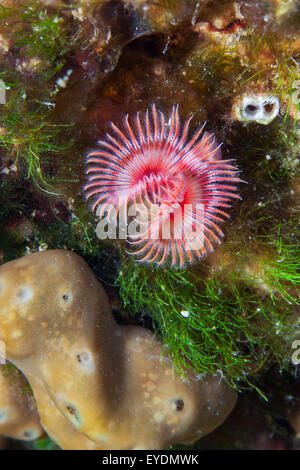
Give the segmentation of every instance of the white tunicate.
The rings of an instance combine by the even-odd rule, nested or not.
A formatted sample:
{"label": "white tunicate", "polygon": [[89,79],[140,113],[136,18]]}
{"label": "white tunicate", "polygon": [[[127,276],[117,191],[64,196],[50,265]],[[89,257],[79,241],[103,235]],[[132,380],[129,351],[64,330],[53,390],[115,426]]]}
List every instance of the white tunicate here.
{"label": "white tunicate", "polygon": [[245,120],[256,120],[259,115],[260,117],[261,111],[261,107],[256,98],[252,97],[245,97],[243,101],[242,106],[241,113]]}
{"label": "white tunicate", "polygon": [[279,100],[277,97],[273,96],[269,97],[264,100],[262,105],[263,109],[263,116],[261,122],[263,124],[267,124],[270,122],[278,115],[280,106],[279,105]]}
{"label": "white tunicate", "polygon": [[280,107],[279,101],[278,97],[274,96],[269,96],[261,94],[256,95],[248,95],[244,96],[237,110],[237,116],[240,120],[245,121],[254,121],[261,124],[265,125],[269,123],[278,115]]}

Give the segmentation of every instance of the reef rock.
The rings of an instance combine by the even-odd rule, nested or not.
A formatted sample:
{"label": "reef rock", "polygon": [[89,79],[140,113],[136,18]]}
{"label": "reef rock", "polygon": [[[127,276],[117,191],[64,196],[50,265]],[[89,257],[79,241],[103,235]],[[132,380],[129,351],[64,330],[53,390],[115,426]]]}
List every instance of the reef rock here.
{"label": "reef rock", "polygon": [[74,253],[62,250],[54,250],[33,254],[5,264],[0,267],[0,340],[5,342],[7,358],[15,364],[26,376],[33,390],[42,424],[51,437],[64,449],[160,449],[177,442],[193,442],[219,426],[233,409],[236,401],[236,393],[219,377],[211,376],[197,377],[189,370],[184,379],[175,373],[167,357],[163,357],[161,343],[149,330],[134,326],[119,326],[112,316],[105,292],[83,259]]}

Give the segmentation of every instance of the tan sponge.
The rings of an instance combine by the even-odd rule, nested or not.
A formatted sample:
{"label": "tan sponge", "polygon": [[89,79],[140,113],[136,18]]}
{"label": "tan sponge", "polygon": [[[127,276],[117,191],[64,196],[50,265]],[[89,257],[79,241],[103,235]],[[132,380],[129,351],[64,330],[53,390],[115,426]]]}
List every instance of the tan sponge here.
{"label": "tan sponge", "polygon": [[113,318],[105,292],[86,263],[80,256],[66,250],[52,250],[33,254],[0,266],[0,339],[5,345],[7,359],[17,366],[27,378],[34,393],[42,425],[54,441],[65,449],[162,449],[173,443],[193,442],[214,429],[223,422],[235,405],[236,393],[218,376],[196,377],[191,370],[183,379],[174,371],[168,358],[163,356],[161,343],[149,330],[135,326],[119,326]]}

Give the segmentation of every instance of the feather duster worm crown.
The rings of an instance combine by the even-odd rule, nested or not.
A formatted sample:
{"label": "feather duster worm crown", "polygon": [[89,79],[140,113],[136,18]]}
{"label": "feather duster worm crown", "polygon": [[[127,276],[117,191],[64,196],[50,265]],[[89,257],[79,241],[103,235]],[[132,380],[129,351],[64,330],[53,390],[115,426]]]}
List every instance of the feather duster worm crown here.
{"label": "feather duster worm crown", "polygon": [[140,231],[128,235],[131,245],[136,249],[131,253],[140,261],[161,264],[169,258],[173,266],[182,266],[188,261],[203,258],[208,251],[213,251],[213,243],[220,244],[223,234],[218,225],[230,216],[226,213],[231,200],[240,198],[236,193],[236,183],[241,182],[238,177],[238,170],[231,160],[222,160],[220,146],[216,142],[213,135],[203,131],[203,125],[189,141],[188,134],[191,117],[187,120],[181,130],[177,106],[173,108],[169,122],[166,122],[164,114],[153,105],[151,121],[148,110],[142,123],[139,114],[131,120],[126,116],[123,131],[112,123],[113,135],[107,134],[107,139],[99,141],[100,149],[89,153],[87,160],[88,182],[84,189],[88,197],[93,199],[92,211],[96,210],[101,219],[106,211],[117,224],[119,214],[137,209],[139,213]]}

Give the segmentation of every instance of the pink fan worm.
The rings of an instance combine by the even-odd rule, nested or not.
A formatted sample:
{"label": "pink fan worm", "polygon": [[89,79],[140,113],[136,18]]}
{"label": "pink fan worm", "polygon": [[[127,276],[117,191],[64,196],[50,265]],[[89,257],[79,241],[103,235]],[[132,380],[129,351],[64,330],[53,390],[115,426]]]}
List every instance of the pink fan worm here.
{"label": "pink fan worm", "polygon": [[238,170],[232,160],[221,160],[221,150],[213,135],[203,131],[203,125],[189,141],[188,135],[191,118],[180,127],[178,108],[174,106],[168,123],[163,115],[153,104],[151,120],[147,111],[142,121],[139,114],[131,120],[126,116],[123,131],[112,123],[113,135],[107,134],[107,139],[99,141],[100,149],[90,152],[87,159],[88,184],[84,188],[88,197],[93,200],[92,210],[96,210],[101,219],[105,213],[111,214],[117,225],[120,213],[137,210],[139,217],[140,230],[135,233],[129,233],[128,240],[133,248],[132,254],[141,262],[163,264],[168,258],[172,265],[183,267],[185,263],[200,259],[213,250],[213,244],[220,244],[223,233],[218,225],[230,216],[226,213],[233,199],[240,199],[235,185],[241,181],[238,177]]}

